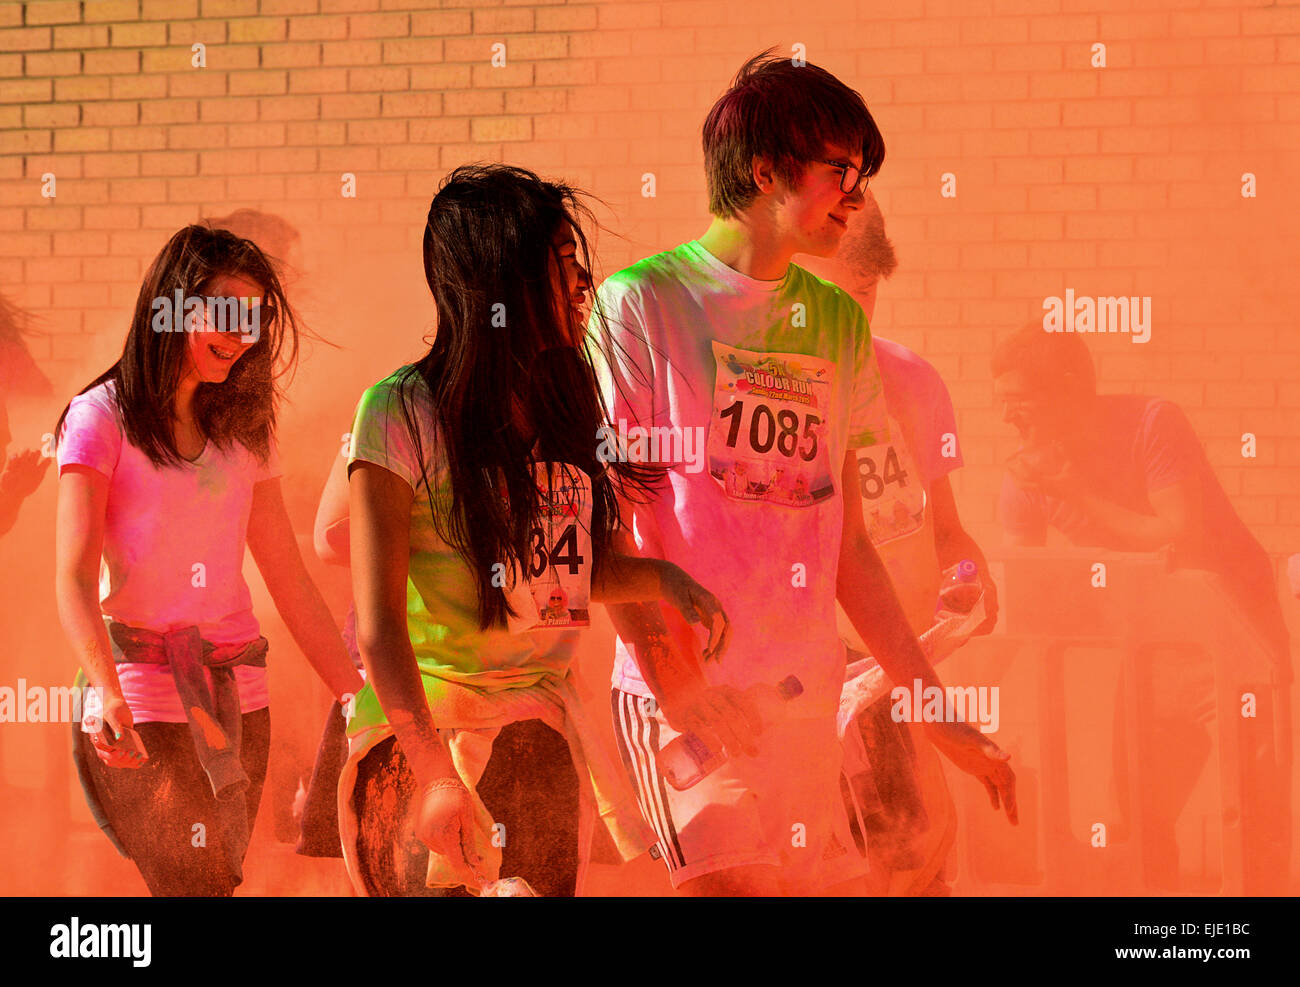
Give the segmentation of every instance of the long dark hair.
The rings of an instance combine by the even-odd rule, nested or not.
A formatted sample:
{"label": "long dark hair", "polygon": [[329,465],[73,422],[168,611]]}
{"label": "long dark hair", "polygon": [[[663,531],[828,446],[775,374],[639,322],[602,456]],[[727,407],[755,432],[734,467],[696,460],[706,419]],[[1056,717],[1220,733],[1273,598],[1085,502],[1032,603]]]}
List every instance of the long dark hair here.
{"label": "long dark hair", "polygon": [[[530,536],[544,514],[534,466],[540,462],[567,463],[583,470],[592,480],[592,550],[598,563],[607,556],[618,521],[615,484],[631,494],[648,494],[664,475],[660,467],[622,462],[599,463],[597,430],[609,420],[592,365],[591,339],[574,346],[567,299],[555,300],[550,271],[562,267],[553,239],[566,220],[572,227],[581,263],[590,272],[590,253],[580,220],[595,222],[576,189],[544,180],[524,169],[500,164],[457,167],[444,179],[430,206],[423,241],[424,268],[437,308],[437,329],[429,352],[408,370],[400,385],[404,417],[419,443],[411,386],[418,375],[431,391],[438,445],[447,465],[449,493],[435,494],[426,473],[424,480],[436,530],[445,542],[458,551],[476,577],[481,628],[499,625],[511,611],[499,583],[497,562],[528,569]],[[519,407],[537,435],[519,435],[514,408]]]}
{"label": "long dark hair", "polygon": [[[272,264],[255,243],[230,232],[192,224],[174,234],[149,267],[139,293],[120,360],[79,392],[84,393],[109,380],[114,382],[121,421],[127,438],[157,466],[188,466],[176,447],[171,424],[174,403],[182,377],[183,357],[189,342],[187,332],[156,332],[152,325],[154,299],[206,295],[218,276],[237,277],[257,285],[262,291],[261,312],[272,316],[259,324],[259,338],[231,368],[225,382],[200,382],[194,396],[195,420],[205,436],[223,450],[238,441],[265,463],[275,429],[276,410],[281,394],[279,379],[296,363],[299,326]],[[53,432],[58,437],[69,409],[65,406]]]}

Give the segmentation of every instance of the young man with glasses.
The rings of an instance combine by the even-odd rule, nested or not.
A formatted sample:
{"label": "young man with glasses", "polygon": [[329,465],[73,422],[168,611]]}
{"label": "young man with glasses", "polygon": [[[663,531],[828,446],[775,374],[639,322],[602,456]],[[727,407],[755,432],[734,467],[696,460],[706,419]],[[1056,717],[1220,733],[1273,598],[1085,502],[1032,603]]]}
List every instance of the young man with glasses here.
{"label": "young man with glasses", "polygon": [[[888,430],[866,317],[852,297],[789,262],[795,253],[830,255],[863,201],[862,188],[883,162],[884,142],[861,97],[827,72],[766,54],[750,59],[707,117],[703,137],[712,223],[701,238],[645,260],[610,278],[600,289],[591,331],[609,333],[617,357],[606,382],[610,409],[630,426],[690,429],[707,437],[707,470],[695,473],[670,462],[665,486],[652,504],[624,504],[624,522],[635,522],[636,550],[704,570],[732,620],[732,647],[705,668],[670,645],[658,610],[635,605],[610,608],[620,638],[612,683],[615,726],[626,765],[678,893],[700,895],[808,894],[824,889],[823,863],[844,857],[849,838],[838,790],[840,751],[834,723],[846,663],[834,616],[836,596],[887,672],[899,683],[940,684],[923,657],[862,523],[854,449],[878,442]],[[1014,778],[1003,752],[966,723],[933,724],[934,743],[1014,810]],[[680,792],[667,785],[660,754],[681,731],[728,750],[729,759],[694,786]],[[754,691],[797,676],[804,693],[763,721]]]}

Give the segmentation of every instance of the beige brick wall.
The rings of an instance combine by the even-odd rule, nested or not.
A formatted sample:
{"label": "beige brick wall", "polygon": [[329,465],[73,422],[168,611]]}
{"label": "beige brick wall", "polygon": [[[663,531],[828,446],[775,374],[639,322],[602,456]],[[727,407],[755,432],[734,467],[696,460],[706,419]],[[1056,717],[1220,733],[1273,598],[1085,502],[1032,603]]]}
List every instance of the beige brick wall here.
{"label": "beige brick wall", "polygon": [[[323,333],[345,348],[295,385],[303,403],[328,379],[345,420],[354,392],[412,348],[429,319],[417,254],[422,218],[438,178],[453,165],[478,158],[514,161],[592,189],[610,206],[600,260],[607,271],[702,232],[706,217],[698,131],[706,110],[744,58],[768,45],[795,46],[863,92],[887,137],[888,161],[874,184],[902,263],[877,306],[876,330],[916,347],[945,373],[957,406],[969,466],[957,480],[963,511],[976,531],[991,532],[999,461],[1010,441],[993,405],[986,358],[996,337],[1041,313],[1042,299],[1072,286],[1080,295],[1152,295],[1155,327],[1146,346],[1115,336],[1091,339],[1104,387],[1165,393],[1186,407],[1237,507],[1275,555],[1300,547],[1300,337],[1294,293],[1300,105],[1300,4],[1248,0],[949,0],[539,3],[373,0],[96,0],[0,4],[0,289],[42,317],[49,332],[32,345],[64,395],[111,359],[144,265],[179,224],[247,205],[280,213],[302,230]],[[1240,435],[1258,435],[1259,458],[1242,460]],[[357,175],[358,199],[340,198],[341,173]],[[1257,174],[1259,198],[1240,196],[1242,173]],[[57,198],[40,197],[42,174],[57,175]],[[957,198],[940,197],[942,174],[957,176]],[[641,197],[642,173],[656,174],[657,197]],[[191,67],[193,43],[206,45],[206,68]],[[496,42],[506,43],[507,67],[489,63]],[[1106,67],[1092,67],[1092,44],[1106,44]]]}

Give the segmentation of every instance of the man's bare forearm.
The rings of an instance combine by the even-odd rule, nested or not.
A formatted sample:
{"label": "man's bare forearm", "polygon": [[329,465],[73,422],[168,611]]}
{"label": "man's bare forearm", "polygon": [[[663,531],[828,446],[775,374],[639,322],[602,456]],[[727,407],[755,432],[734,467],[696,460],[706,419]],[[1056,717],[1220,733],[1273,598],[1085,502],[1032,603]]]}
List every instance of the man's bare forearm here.
{"label": "man's bare forearm", "polygon": [[609,605],[655,601],[663,597],[661,571],[666,564],[659,560],[610,552],[597,568],[591,579],[591,600]]}
{"label": "man's bare forearm", "polygon": [[673,641],[664,611],[659,603],[624,603],[606,606],[612,623],[623,642],[633,650],[642,677],[660,705],[671,704],[675,698],[708,687],[702,669],[693,654],[682,654]]}
{"label": "man's bare forearm", "polygon": [[895,684],[911,686],[915,679],[921,679],[924,686],[940,686],[940,682],[924,655],[907,621],[887,571],[871,543],[864,538],[848,539],[840,561],[837,583],[837,596],[848,618],[884,671]]}
{"label": "man's bare forearm", "polygon": [[972,560],[979,569],[982,579],[987,575],[988,567],[986,557],[973,537],[962,527],[953,532],[936,534],[936,552],[941,568],[947,569],[964,559]]}
{"label": "man's bare forearm", "polygon": [[1104,547],[1119,551],[1154,551],[1179,540],[1184,533],[1182,528],[1172,520],[1153,515],[1133,511],[1086,491],[1073,501],[1091,522],[1105,529],[1109,544]]}

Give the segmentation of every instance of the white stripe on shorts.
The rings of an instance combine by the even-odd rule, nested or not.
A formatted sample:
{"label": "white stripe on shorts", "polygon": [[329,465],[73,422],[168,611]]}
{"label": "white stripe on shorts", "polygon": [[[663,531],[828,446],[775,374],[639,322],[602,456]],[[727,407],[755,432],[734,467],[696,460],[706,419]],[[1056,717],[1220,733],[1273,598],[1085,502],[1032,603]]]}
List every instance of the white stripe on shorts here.
{"label": "white stripe on shorts", "polygon": [[651,741],[651,733],[654,723],[648,707],[655,700],[615,690],[620,731],[634,767],[633,778],[643,815],[659,837],[659,846],[670,872],[685,865],[671,820],[664,787],[665,783],[657,768],[654,746]]}

